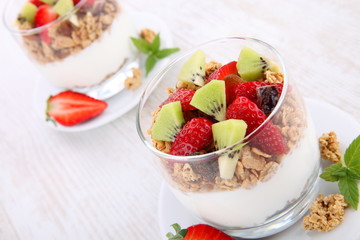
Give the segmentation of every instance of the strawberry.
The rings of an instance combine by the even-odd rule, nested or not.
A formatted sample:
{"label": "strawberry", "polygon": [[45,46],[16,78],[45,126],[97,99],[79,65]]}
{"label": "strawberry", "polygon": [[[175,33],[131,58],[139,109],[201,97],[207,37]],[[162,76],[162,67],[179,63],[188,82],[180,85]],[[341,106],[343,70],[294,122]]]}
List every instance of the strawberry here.
{"label": "strawberry", "polygon": [[200,150],[212,142],[212,122],[208,119],[201,117],[197,117],[199,118],[194,118],[187,122],[181,130],[177,135],[172,145],[170,150],[170,154],[180,156],[187,156],[191,154]]}
{"label": "strawberry", "polygon": [[62,125],[67,126],[72,126],[79,123],[86,121],[97,116],[103,112],[107,108],[107,103],[103,101],[95,99],[84,94],[68,90],[60,93],[54,96],[50,96],[47,102],[47,107],[46,112],[47,116],[47,120],[54,120]]}
{"label": "strawberry", "polygon": [[[258,108],[256,104],[245,97],[237,97],[232,104],[230,104],[227,110],[226,117],[228,119],[240,119],[245,121],[248,126],[247,130],[246,135],[248,135],[256,129],[266,120],[267,116]],[[288,149],[286,143],[278,129],[270,122],[264,125],[257,135],[253,136],[250,140],[250,144],[255,145],[256,147],[269,154],[273,154],[278,155],[286,153]]]}
{"label": "strawberry", "polygon": [[219,80],[224,80],[224,78],[228,75],[233,74],[237,74],[238,76],[238,71],[236,67],[236,61],[233,61],[223,66],[216,70],[212,73],[210,75],[206,81],[205,84],[209,82],[214,79]]}
{"label": "strawberry", "polygon": [[[59,15],[52,10],[51,6],[44,4],[39,7],[35,15],[34,22],[35,22],[35,26],[38,27],[45,25],[57,19],[58,16]],[[51,38],[49,37],[47,29],[44,29],[40,34],[41,38],[48,44],[50,44],[51,40]]]}
{"label": "strawberry", "polygon": [[39,6],[44,5],[44,3],[42,1],[38,0],[29,0],[29,2],[33,4],[37,7],[41,7]]}
{"label": "strawberry", "polygon": [[166,104],[171,102],[180,101],[181,103],[182,110],[185,111],[195,110],[196,108],[191,105],[190,104],[190,103],[195,92],[194,90],[186,89],[178,89],[168,97],[168,99],[163,102],[159,107],[161,107]]}
{"label": "strawberry", "polygon": [[281,94],[283,86],[283,84],[281,83],[271,84],[263,82],[255,81],[249,81],[251,82],[246,82],[238,84],[235,86],[234,87],[234,92],[235,98],[238,97],[242,96],[247,98],[252,101],[256,103],[257,101],[257,95],[256,88],[269,85],[277,85],[278,87],[279,94]]}
{"label": "strawberry", "polygon": [[190,228],[185,229],[181,229],[181,227],[177,224],[173,224],[172,226],[175,230],[176,231],[175,235],[171,233],[167,233],[168,240],[181,240],[179,239],[188,240],[236,240],[223,232],[209,225],[203,224],[199,224],[188,227]]}

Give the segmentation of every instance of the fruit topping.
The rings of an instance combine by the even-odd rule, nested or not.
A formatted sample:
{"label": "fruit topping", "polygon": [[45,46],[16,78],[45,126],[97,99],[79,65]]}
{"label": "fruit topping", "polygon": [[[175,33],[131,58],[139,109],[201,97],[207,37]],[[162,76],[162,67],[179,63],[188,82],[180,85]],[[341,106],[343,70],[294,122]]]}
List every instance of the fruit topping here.
{"label": "fruit topping", "polygon": [[248,47],[243,47],[240,53],[238,60],[237,67],[239,75],[245,80],[248,81],[255,81],[260,79],[263,78],[265,71],[279,72],[279,68],[277,64],[261,55],[252,49]]}
{"label": "fruit topping", "polygon": [[23,20],[27,21],[31,23],[35,23],[34,22],[35,15],[37,11],[37,6],[34,4],[30,2],[26,2],[22,8],[19,14],[19,19],[20,21]]}
{"label": "fruit topping", "polygon": [[265,86],[259,87],[256,89],[257,95],[257,104],[263,112],[267,115],[268,115],[272,112],[276,105],[278,101],[280,96],[278,86],[276,85],[269,85]]}
{"label": "fruit topping", "polygon": [[[258,108],[256,104],[245,97],[239,97],[234,100],[234,102],[228,107],[226,115],[227,119],[239,119],[243,120],[247,123],[248,127],[246,133],[247,136],[256,129],[266,120],[267,116]],[[252,145],[269,154],[273,154],[278,155],[283,154],[287,152],[287,146],[279,130],[270,122],[269,122],[260,129],[258,134],[251,138],[251,143]]]}
{"label": "fruit topping", "polygon": [[57,0],[39,0],[42,2],[48,5],[54,5]]}
{"label": "fruit topping", "polygon": [[186,229],[181,229],[181,227],[177,224],[173,224],[172,227],[173,227],[175,231],[175,235],[171,233],[169,233],[165,236],[170,240],[182,240],[180,239],[187,240],[234,240],[234,238],[233,238],[221,231],[209,225],[203,224],[199,224],[191,226]]}
{"label": "fruit topping", "polygon": [[229,75],[228,75],[224,78],[226,91],[226,100],[227,104],[230,104],[236,97],[234,90],[234,87],[239,84],[245,82],[244,80],[240,78],[237,74],[231,74]]}
{"label": "fruit topping", "polygon": [[194,84],[198,86],[203,86],[204,84],[205,72],[205,54],[203,51],[199,50],[193,54],[184,64],[181,69],[178,75],[178,81],[187,82],[193,83]]}
{"label": "fruit topping", "polygon": [[231,74],[238,74],[238,71],[236,67],[236,61],[233,61],[221,67],[213,72],[208,78],[206,82],[206,83],[210,82],[210,81],[215,79],[216,80],[224,80],[226,76],[230,75]]}
{"label": "fruit topping", "polygon": [[175,101],[177,102],[172,102],[167,104],[163,106],[157,116],[154,124],[152,128],[152,138],[156,140],[173,142],[176,136],[179,132],[184,124],[185,123],[182,111],[180,101]]}
{"label": "fruit topping", "polygon": [[45,3],[39,0],[29,0],[29,2],[33,4],[37,7],[38,7],[44,4]]}
{"label": "fruit topping", "polygon": [[[222,149],[237,143],[241,141],[245,136],[247,125],[243,120],[231,119],[213,124],[212,127],[214,142],[215,146],[217,150]],[[220,177],[224,179],[230,179],[233,177],[236,167],[239,156],[239,150],[242,145],[240,144],[233,148],[229,151],[220,156],[218,160],[219,167]]]}
{"label": "fruit topping", "polygon": [[194,95],[190,104],[198,109],[203,112],[211,116],[215,117],[216,120],[220,121],[225,120],[226,108],[225,82],[220,80],[213,80],[196,91]]}
{"label": "fruit topping", "polygon": [[159,107],[161,107],[166,104],[171,102],[180,101],[181,103],[182,110],[185,111],[195,110],[196,108],[190,105],[191,100],[195,93],[195,91],[194,90],[186,89],[178,89],[168,97],[168,99],[163,102]]}
{"label": "fruit topping", "polygon": [[247,98],[252,101],[256,103],[257,101],[257,90],[256,92],[257,87],[260,87],[268,85],[267,83],[258,81],[250,81],[252,82],[248,82],[237,84],[234,88],[234,92],[235,98],[242,96]]}
{"label": "fruit topping", "polygon": [[170,154],[180,156],[188,156],[202,149],[211,143],[213,139],[212,136],[212,125],[213,123],[209,120],[205,118],[194,118],[187,122],[178,134],[175,140],[170,149]]}
{"label": "fruit topping", "polygon": [[47,106],[46,110],[47,120],[55,121],[62,125],[67,126],[72,126],[84,122],[101,114],[107,107],[107,103],[103,101],[95,99],[84,94],[71,91],[64,91],[54,96],[50,96],[47,102]]}
{"label": "fruit topping", "polygon": [[53,9],[54,13],[55,11],[58,15],[62,16],[65,15],[68,11],[74,7],[74,5],[73,0],[58,0],[54,6]]}

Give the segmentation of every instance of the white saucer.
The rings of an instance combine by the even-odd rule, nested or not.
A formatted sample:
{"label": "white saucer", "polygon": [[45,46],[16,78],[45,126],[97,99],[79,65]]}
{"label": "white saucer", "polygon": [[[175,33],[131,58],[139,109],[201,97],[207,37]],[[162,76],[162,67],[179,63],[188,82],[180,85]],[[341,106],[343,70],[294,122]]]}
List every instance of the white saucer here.
{"label": "white saucer", "polygon": [[[333,130],[337,133],[339,142],[341,143],[341,151],[344,152],[347,146],[357,137],[360,132],[360,124],[350,115],[326,103],[319,101],[310,99],[306,99],[306,103],[314,121],[318,138],[323,133],[328,132]],[[297,222],[292,226],[286,230],[280,233],[270,237],[262,238],[262,240],[333,240],[342,239],[351,240],[360,239],[360,228],[357,226],[360,221],[360,211],[356,211],[352,209],[348,209],[345,216],[345,220],[341,225],[329,232],[325,233],[321,233],[314,231],[311,232],[303,230],[301,220]],[[164,182],[163,182],[160,193],[158,207],[158,217],[161,236],[166,239],[165,234],[174,231],[170,226],[174,223],[179,223],[183,229],[195,224],[203,223],[189,212],[174,196]],[[338,192],[337,184],[326,182],[320,179],[320,189],[319,193],[328,194]],[[327,163],[321,162],[325,165]]]}
{"label": "white saucer", "polygon": [[[139,102],[141,95],[147,84],[162,68],[166,66],[169,61],[169,57],[158,62],[152,71],[145,78],[144,60],[141,61],[141,69],[143,73],[143,84],[136,90],[124,90],[107,100],[108,108],[99,116],[91,120],[74,126],[68,127],[62,126],[58,123],[56,127],[52,122],[47,122],[47,125],[57,130],[63,131],[74,132],[87,130],[98,127],[112,121],[121,116],[130,110]],[[173,47],[172,36],[166,24],[161,19],[154,15],[141,12],[129,13],[138,32],[143,28],[148,28],[152,29],[156,32],[159,32],[161,36],[161,48],[168,48]],[[46,101],[50,95],[54,95],[64,90],[52,86],[47,80],[39,78],[37,82],[35,88],[33,100],[36,111],[40,118],[45,122],[46,116],[45,117]]]}

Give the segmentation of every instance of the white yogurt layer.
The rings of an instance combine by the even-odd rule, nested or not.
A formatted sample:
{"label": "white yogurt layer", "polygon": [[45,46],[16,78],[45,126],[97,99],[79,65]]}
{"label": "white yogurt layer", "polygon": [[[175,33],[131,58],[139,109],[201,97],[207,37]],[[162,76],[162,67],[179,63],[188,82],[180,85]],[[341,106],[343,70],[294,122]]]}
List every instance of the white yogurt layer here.
{"label": "white yogurt layer", "polygon": [[113,22],[109,29],[107,29],[101,37],[86,48],[79,52],[69,56],[61,61],[49,63],[44,65],[38,65],[40,70],[50,82],[59,87],[67,88],[88,87],[99,84],[109,74],[113,73],[119,69],[126,59],[131,59],[135,57],[136,53],[135,49],[132,45],[130,39],[131,36],[137,36],[137,32],[133,26],[131,21],[127,15],[121,12]]}
{"label": "white yogurt layer", "polygon": [[289,202],[298,199],[304,190],[305,185],[316,169],[318,169],[320,156],[314,128],[311,120],[308,120],[310,126],[304,131],[304,136],[298,146],[283,158],[282,162],[277,171],[268,181],[259,183],[251,189],[245,189],[241,188],[231,191],[199,193],[184,193],[174,189],[173,192],[184,205],[198,216],[207,222],[226,227],[252,227],[263,223],[269,217],[285,208]]}

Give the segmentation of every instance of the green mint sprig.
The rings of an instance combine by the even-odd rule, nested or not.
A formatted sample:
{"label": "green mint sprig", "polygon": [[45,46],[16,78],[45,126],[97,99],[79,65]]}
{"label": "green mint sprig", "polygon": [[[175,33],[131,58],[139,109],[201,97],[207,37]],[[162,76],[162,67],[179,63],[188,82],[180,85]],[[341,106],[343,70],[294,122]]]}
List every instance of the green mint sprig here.
{"label": "green mint sprig", "polygon": [[359,200],[359,191],[357,181],[360,180],[360,134],[349,146],[346,150],[344,155],[341,157],[341,161],[333,164],[324,170],[320,177],[327,181],[334,182],[338,182],[338,186],[341,194],[344,195],[345,201],[350,205],[357,211]]}
{"label": "green mint sprig", "polygon": [[161,42],[159,33],[157,34],[152,42],[153,43],[150,43],[141,38],[137,38],[131,37],[131,39],[136,48],[142,53],[148,55],[146,60],[145,63],[146,77],[148,74],[154,67],[158,61],[159,60],[165,58],[174,53],[180,50],[179,48],[168,48],[160,49]]}

